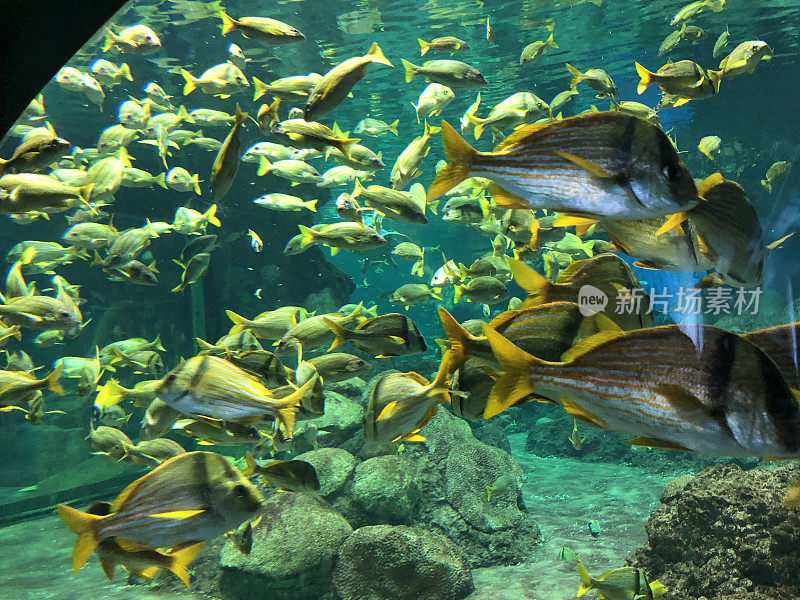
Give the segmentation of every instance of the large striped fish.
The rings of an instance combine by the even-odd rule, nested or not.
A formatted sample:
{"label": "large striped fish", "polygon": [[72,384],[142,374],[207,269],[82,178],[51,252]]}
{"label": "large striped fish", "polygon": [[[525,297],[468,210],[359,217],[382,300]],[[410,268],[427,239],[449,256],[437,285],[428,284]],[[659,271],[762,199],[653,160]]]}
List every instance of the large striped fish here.
{"label": "large striped fish", "polygon": [[59,516],[78,537],[73,552],[73,570],[78,571],[101,541],[112,538],[125,539],[127,549],[147,549],[183,547],[214,538],[252,518],[260,511],[263,499],[258,490],[223,456],[211,452],[189,452],[168,460],[127,486],[109,507],[107,515],[89,514],[62,504],[55,507]]}
{"label": "large striped fish", "polygon": [[800,333],[800,322],[796,322],[741,334],[743,338],[757,345],[768,354],[778,367],[791,388],[800,389],[800,353],[798,349],[798,337]]}
{"label": "large striped fish", "polygon": [[486,418],[499,413],[522,397],[534,393],[560,404],[573,416],[601,428],[636,436],[631,444],[690,450],[712,455],[774,457],[800,456],[800,415],[794,394],[773,360],[756,345],[735,334],[710,326],[702,326],[703,347],[699,351],[690,338],[674,325],[627,332],[603,332],[582,341],[563,357],[565,362],[544,361],[524,352],[489,327],[483,329],[504,372],[492,390],[485,414]]}
{"label": "large striped fish", "polygon": [[367,441],[384,442],[404,440],[409,441],[421,441],[425,439],[417,433],[435,414],[439,403],[450,403],[449,385],[448,380],[450,355],[445,353],[435,380],[430,382],[416,372],[400,373],[389,373],[379,378],[372,386],[369,402],[363,421],[365,437]]}
{"label": "large striped fish", "polygon": [[496,183],[490,190],[496,204],[504,207],[552,210],[565,213],[622,219],[641,219],[678,213],[696,205],[698,201],[695,183],[671,142],[660,128],[640,118],[614,111],[606,111],[581,115],[550,123],[532,124],[519,128],[491,152],[479,152],[473,148],[446,122],[442,123],[443,148],[451,162],[437,176],[428,190],[427,198],[430,202],[470,176],[487,177]]}
{"label": "large striped fish", "polygon": [[165,376],[160,383],[157,393],[159,398],[178,411],[191,416],[203,416],[224,421],[255,421],[266,416],[272,416],[280,421],[290,437],[294,429],[296,411],[302,398],[315,381],[310,381],[286,397],[278,399],[255,377],[224,359],[209,355],[191,357]]}

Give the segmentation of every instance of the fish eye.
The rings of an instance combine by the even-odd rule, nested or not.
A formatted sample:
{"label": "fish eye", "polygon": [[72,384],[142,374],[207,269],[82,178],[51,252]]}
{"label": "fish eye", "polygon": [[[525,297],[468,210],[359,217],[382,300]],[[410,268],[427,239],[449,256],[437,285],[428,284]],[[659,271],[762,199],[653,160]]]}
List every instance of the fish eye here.
{"label": "fish eye", "polygon": [[58,314],[59,317],[62,318],[66,319],[71,317],[70,313],[66,311],[60,311]]}
{"label": "fish eye", "polygon": [[247,496],[247,491],[248,493],[247,487],[242,484],[238,484],[234,487],[233,491],[237,498],[243,498]]}
{"label": "fish eye", "polygon": [[668,163],[662,167],[661,172],[664,178],[668,181],[674,181],[679,177],[680,173],[680,169],[676,165],[672,163]]}

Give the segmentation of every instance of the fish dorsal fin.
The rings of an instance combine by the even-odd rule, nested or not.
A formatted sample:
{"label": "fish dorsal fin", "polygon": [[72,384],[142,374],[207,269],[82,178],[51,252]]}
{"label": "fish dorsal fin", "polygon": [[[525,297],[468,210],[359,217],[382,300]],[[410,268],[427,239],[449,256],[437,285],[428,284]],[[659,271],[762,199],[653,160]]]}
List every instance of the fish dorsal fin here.
{"label": "fish dorsal fin", "polygon": [[129,484],[117,497],[112,503],[109,510],[113,513],[118,511],[122,505],[132,494],[138,486],[142,481],[145,476],[143,476]]}
{"label": "fish dorsal fin", "polygon": [[552,285],[547,279],[536,271],[531,267],[518,259],[509,257],[508,264],[514,279],[518,285],[524,289],[528,294],[539,293],[543,290]]}
{"label": "fish dorsal fin", "polygon": [[493,151],[495,153],[506,151],[526,140],[531,135],[545,128],[551,124],[548,123],[535,123],[523,126],[516,129],[506,138],[495,147]]}
{"label": "fish dorsal fin", "polygon": [[426,378],[419,374],[415,372],[408,372],[405,376],[409,378],[423,386],[427,386],[431,384]]}
{"label": "fish dorsal fin", "polygon": [[630,441],[629,444],[633,446],[642,446],[654,448],[669,449],[675,450],[690,451],[690,449],[676,443],[660,439],[641,436]]}
{"label": "fish dorsal fin", "polygon": [[113,581],[114,577],[115,569],[115,564],[113,561],[106,559],[102,559],[100,562],[102,568],[106,576],[109,580]]}
{"label": "fish dorsal fin", "polygon": [[561,358],[562,362],[570,362],[582,355],[590,351],[604,343],[617,338],[625,334],[623,330],[612,330],[602,331],[586,338],[577,343],[564,353]]}

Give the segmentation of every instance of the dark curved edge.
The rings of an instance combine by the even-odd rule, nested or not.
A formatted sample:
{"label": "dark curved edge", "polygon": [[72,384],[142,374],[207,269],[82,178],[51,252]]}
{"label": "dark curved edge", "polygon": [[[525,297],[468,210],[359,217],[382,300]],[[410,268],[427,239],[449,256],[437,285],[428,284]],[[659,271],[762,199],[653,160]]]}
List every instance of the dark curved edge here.
{"label": "dark curved edge", "polygon": [[82,45],[125,4],[125,0],[0,0],[0,91],[0,139],[4,136],[30,101]]}

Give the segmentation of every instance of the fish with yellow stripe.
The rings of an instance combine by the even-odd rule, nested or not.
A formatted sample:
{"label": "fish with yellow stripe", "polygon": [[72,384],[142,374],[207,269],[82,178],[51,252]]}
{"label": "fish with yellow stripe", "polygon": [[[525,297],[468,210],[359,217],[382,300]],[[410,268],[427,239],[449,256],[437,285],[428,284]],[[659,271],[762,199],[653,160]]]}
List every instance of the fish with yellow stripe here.
{"label": "fish with yellow stripe", "polygon": [[450,403],[450,397],[448,375],[451,369],[449,364],[450,356],[446,354],[433,383],[414,372],[385,374],[374,381],[369,393],[369,403],[363,419],[364,433],[367,441],[380,443],[401,441],[423,441],[425,438],[419,434],[419,429],[434,417],[439,403]]}
{"label": "fish with yellow stripe", "polygon": [[168,548],[178,550],[215,538],[257,516],[262,507],[263,499],[259,491],[225,458],[212,452],[189,452],[168,460],[127,486],[108,508],[108,514],[92,514],[61,504],[56,507],[57,514],[78,537],[73,551],[72,564],[74,572],[79,570],[91,554],[105,541],[116,540],[125,550],[150,550]]}
{"label": "fish with yellow stripe", "polygon": [[524,396],[535,394],[562,405],[570,415],[597,427],[635,436],[631,444],[693,451],[714,456],[800,457],[800,414],[795,391],[789,386],[773,360],[758,346],[736,334],[706,325],[698,325],[690,338],[676,324],[627,332],[602,332],[578,343],[557,362],[544,361],[525,352],[488,327],[483,329],[504,372],[492,389],[484,418],[498,414]]}
{"label": "fish with yellow stripe", "polygon": [[566,213],[625,219],[641,219],[672,214],[690,209],[698,203],[696,187],[691,175],[664,132],[657,126],[637,117],[613,111],[584,114],[550,123],[537,123],[518,128],[491,152],[480,152],[471,147],[448,123],[442,122],[443,147],[450,163],[440,171],[428,190],[427,200],[432,201],[469,177],[478,176],[491,179],[495,184],[489,188],[496,205],[503,207],[552,210]]}
{"label": "fish with yellow stripe", "polygon": [[224,359],[209,355],[191,357],[161,379],[157,392],[159,398],[177,410],[187,415],[207,417],[224,421],[254,422],[266,416],[272,416],[282,423],[289,437],[294,429],[295,414],[306,391],[315,383],[314,378],[285,398],[278,399],[255,377]]}

